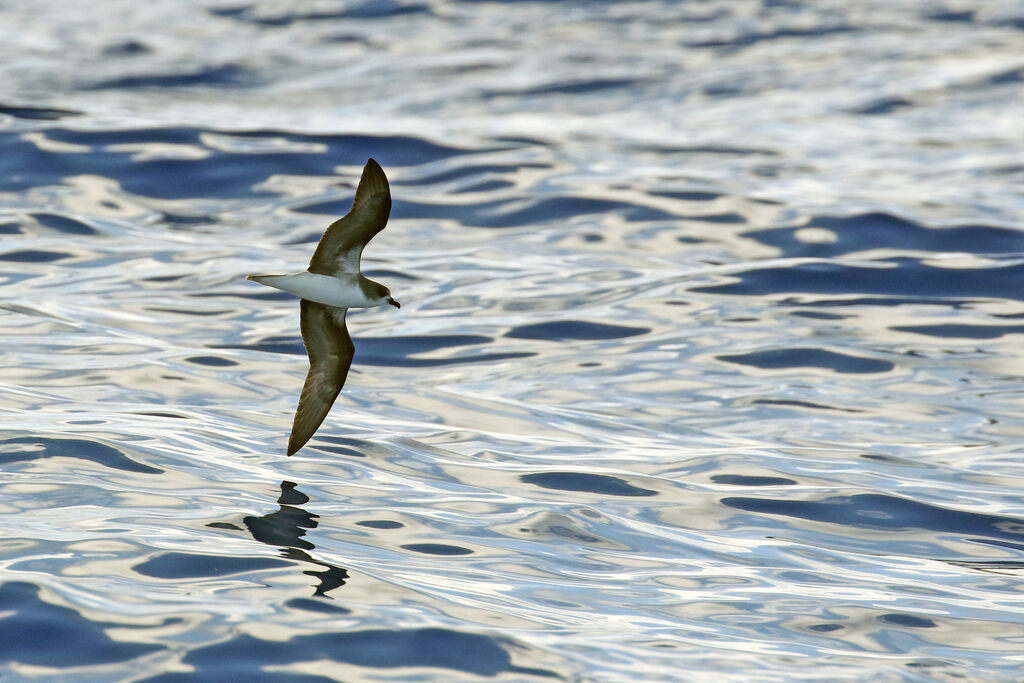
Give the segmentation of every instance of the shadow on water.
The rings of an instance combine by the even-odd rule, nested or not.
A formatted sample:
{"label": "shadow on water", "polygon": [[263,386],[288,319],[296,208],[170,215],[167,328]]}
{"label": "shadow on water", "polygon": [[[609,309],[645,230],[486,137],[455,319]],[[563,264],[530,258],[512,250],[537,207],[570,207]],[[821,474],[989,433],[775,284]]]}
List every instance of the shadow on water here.
{"label": "shadow on water", "polygon": [[282,548],[282,557],[314,564],[325,569],[321,571],[308,570],[302,573],[317,578],[318,584],[314,591],[314,595],[325,597],[327,592],[343,585],[349,574],[344,568],[314,559],[308,552],[315,549],[314,544],[304,538],[306,530],[318,527],[317,515],[307,512],[299,506],[309,501],[309,497],[296,489],[296,483],[283,480],[280,485],[281,494],[278,500],[279,508],[276,512],[258,517],[246,517],[243,521],[255,540]]}
{"label": "shadow on water", "polygon": [[[315,550],[315,544],[303,538],[308,530],[318,527],[317,516],[299,507],[309,501],[309,497],[298,490],[295,483],[283,480],[280,484],[281,494],[278,499],[279,509],[272,513],[258,517],[248,516],[243,519],[245,526],[255,540],[281,549],[281,557],[291,560],[304,562],[323,567],[323,571],[306,570],[304,574],[317,578],[318,583],[314,590],[314,596],[328,597],[328,592],[345,584],[348,574],[344,568],[315,559],[307,551]],[[238,529],[233,523],[211,523],[210,527]]]}
{"label": "shadow on water", "polygon": [[[328,592],[343,585],[349,576],[345,568],[315,559],[309,552],[315,549],[314,544],[303,538],[309,529],[318,527],[317,515],[307,512],[299,506],[309,501],[309,497],[296,489],[296,483],[283,480],[280,484],[281,494],[278,499],[279,510],[262,516],[248,516],[243,519],[245,527],[256,541],[279,548],[281,559],[246,556],[230,556],[175,552],[163,553],[133,567],[139,574],[156,578],[175,579],[214,577],[292,567],[296,561],[323,567],[322,571],[309,570],[302,573],[316,578],[318,583],[314,589],[314,596],[328,597]],[[207,527],[242,531],[242,527],[232,522],[211,522]]]}

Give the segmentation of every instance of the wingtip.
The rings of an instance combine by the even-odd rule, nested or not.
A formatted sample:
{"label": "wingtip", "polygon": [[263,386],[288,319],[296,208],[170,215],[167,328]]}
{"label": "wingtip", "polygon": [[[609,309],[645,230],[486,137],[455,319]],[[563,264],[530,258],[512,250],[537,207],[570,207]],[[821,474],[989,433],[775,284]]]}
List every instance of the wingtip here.
{"label": "wingtip", "polygon": [[369,207],[375,212],[383,211],[383,217],[385,222],[390,209],[391,198],[389,184],[387,178],[379,164],[372,158],[367,161],[362,172],[353,201],[352,213],[364,210],[359,207]]}
{"label": "wingtip", "polygon": [[375,159],[370,158],[364,166],[357,191],[363,191],[367,193],[376,193],[381,192],[390,194],[388,182],[387,178],[382,168]]}

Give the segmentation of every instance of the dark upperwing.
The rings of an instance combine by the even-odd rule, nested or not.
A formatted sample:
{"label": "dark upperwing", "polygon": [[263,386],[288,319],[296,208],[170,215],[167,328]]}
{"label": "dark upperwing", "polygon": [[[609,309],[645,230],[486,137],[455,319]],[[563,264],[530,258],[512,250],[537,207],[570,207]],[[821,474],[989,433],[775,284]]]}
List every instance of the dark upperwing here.
{"label": "dark upperwing", "polygon": [[326,275],[334,275],[340,271],[358,273],[361,253],[364,246],[385,227],[390,213],[391,199],[388,181],[380,165],[371,157],[364,167],[350,211],[346,215],[329,226],[320,241],[307,269],[311,272]]}

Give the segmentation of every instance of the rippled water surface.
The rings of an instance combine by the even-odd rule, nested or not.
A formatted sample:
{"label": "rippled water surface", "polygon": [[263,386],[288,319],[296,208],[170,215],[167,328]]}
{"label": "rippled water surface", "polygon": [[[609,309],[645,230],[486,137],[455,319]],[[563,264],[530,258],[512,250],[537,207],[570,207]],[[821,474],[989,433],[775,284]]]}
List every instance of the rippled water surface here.
{"label": "rippled water surface", "polygon": [[[353,2],[31,2],[0,1],[0,466],[0,679],[81,681],[1017,681],[1024,677],[1024,352],[1024,2],[575,2],[400,0]],[[360,167],[372,155],[392,179],[393,219],[364,255],[366,274],[388,285],[404,307],[351,312],[357,354],[348,384],[318,435],[293,458],[283,454],[306,364],[294,298],[244,280],[244,274],[304,268],[325,225],[347,210]]]}

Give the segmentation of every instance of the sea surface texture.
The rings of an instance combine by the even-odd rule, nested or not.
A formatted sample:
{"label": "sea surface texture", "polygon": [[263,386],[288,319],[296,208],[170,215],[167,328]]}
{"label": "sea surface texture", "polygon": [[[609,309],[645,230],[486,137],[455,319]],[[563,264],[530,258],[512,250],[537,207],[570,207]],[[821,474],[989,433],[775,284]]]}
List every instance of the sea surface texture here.
{"label": "sea surface texture", "polygon": [[[77,2],[0,0],[0,679],[5,681],[550,682],[1024,681],[1024,5],[1022,1],[762,0],[575,2],[434,0]],[[244,280],[246,274],[303,270],[325,226],[348,210],[361,166],[374,157],[392,180],[393,219],[366,251],[362,266],[403,304],[349,313],[357,351],[348,383],[318,434],[291,459],[284,450],[307,364],[294,297]]]}

